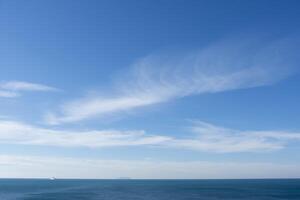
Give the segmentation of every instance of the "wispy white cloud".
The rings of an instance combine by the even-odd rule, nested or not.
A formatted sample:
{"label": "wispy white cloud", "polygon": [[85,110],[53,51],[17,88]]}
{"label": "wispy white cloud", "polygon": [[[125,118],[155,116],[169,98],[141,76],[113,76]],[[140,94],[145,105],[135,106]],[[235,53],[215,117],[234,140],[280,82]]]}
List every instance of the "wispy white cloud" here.
{"label": "wispy white cloud", "polygon": [[271,130],[267,131],[263,130],[263,131],[240,130],[230,129],[213,125],[205,122],[198,121],[191,127],[191,131],[195,134],[193,138],[187,139],[176,139],[168,145],[174,146],[178,148],[184,148],[192,150],[223,153],[242,152],[258,152],[278,150],[284,148],[289,142],[294,141],[300,141],[300,132],[281,131]]}
{"label": "wispy white cloud", "polygon": [[11,98],[20,96],[19,95],[19,94],[15,92],[10,91],[0,90],[0,97]]}
{"label": "wispy white cloud", "polygon": [[158,145],[170,139],[169,137],[163,136],[156,136],[148,135],[143,131],[120,131],[116,130],[86,131],[59,130],[42,128],[18,122],[10,121],[0,121],[0,143],[16,144],[39,145],[61,146],[68,147],[103,147],[126,146],[153,145]]}
{"label": "wispy white cloud", "polygon": [[124,146],[151,146],[178,149],[184,149],[198,151],[221,153],[248,152],[255,152],[279,150],[287,146],[292,141],[300,141],[300,132],[278,131],[245,131],[229,129],[202,122],[196,122],[192,127],[190,133],[186,133],[184,137],[179,138],[167,135],[156,135],[148,134],[144,131],[132,130],[127,131],[113,130],[76,130],[61,130],[38,127],[18,122],[4,120],[0,120],[0,143],[12,144],[35,145],[61,146],[64,147],[83,147],[98,148]]}
{"label": "wispy white cloud", "polygon": [[8,81],[10,82],[5,82],[1,84],[0,85],[1,88],[6,90],[19,91],[55,91],[59,89],[52,87],[40,84],[26,82],[18,81]]}
{"label": "wispy white cloud", "polygon": [[144,96],[141,94],[138,96],[125,96],[113,98],[103,98],[99,97],[85,98],[73,101],[66,104],[62,106],[63,115],[59,116],[51,112],[48,112],[45,117],[45,121],[49,124],[55,125],[67,122],[71,122],[78,121],[92,117],[121,111],[124,111],[138,107],[149,105],[160,102],[159,98],[148,96]]}
{"label": "wispy white cloud", "polygon": [[300,177],[300,166],[297,164],[285,164],[265,162],[228,162],[224,161],[220,162],[196,161],[171,161],[149,160],[113,160],[78,158],[66,157],[25,156],[19,155],[0,155],[0,176],[3,178],[48,178],[54,176],[58,178],[89,178],[93,179],[98,178],[108,178],[128,177],[140,179],[195,179],[226,178],[293,178]]}
{"label": "wispy white cloud", "polygon": [[231,90],[269,85],[286,77],[293,73],[297,66],[299,58],[295,50],[298,46],[296,41],[291,39],[286,39],[270,42],[261,43],[261,41],[236,39],[232,40],[224,41],[198,51],[179,53],[176,54],[164,53],[148,56],[135,63],[130,69],[125,78],[121,79],[116,82],[116,89],[112,89],[114,94],[81,98],[64,104],[58,112],[54,113],[48,113],[46,117],[46,121],[51,124],[58,124],[77,121],[113,113],[124,111],[168,101],[186,96],[207,93],[213,93]]}
{"label": "wispy white cloud", "polygon": [[11,98],[20,96],[21,92],[26,91],[58,91],[58,89],[56,88],[45,85],[27,82],[17,81],[10,81],[6,82],[0,82],[0,97],[4,97]]}

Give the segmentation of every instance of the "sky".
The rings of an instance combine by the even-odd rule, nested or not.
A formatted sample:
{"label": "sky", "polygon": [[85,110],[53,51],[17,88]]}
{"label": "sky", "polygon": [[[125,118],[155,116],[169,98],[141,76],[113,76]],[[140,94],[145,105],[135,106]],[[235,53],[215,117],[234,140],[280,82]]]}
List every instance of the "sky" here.
{"label": "sky", "polygon": [[121,177],[166,179],[207,178],[300,178],[300,106],[300,56],[300,22],[300,1],[266,0],[227,1],[215,0],[206,1],[200,0],[159,0],[155,1],[137,0],[120,1],[112,0],[91,1],[51,0],[40,1],[0,0],[0,178],[116,178]]}

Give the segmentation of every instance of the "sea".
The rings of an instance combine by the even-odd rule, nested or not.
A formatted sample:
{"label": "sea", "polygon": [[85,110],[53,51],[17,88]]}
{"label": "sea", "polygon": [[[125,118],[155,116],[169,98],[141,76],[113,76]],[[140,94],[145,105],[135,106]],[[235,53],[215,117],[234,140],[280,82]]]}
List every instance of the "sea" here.
{"label": "sea", "polygon": [[120,179],[112,180],[90,180],[58,179],[54,180],[40,179],[0,179],[0,200],[287,200],[291,199],[296,200],[300,200],[300,179],[267,179],[211,180],[124,180]]}

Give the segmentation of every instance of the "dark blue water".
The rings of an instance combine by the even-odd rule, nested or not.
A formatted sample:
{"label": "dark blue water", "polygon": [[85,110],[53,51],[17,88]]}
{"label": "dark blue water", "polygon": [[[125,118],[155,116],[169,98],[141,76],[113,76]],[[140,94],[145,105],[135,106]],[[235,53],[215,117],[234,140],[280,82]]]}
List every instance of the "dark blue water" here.
{"label": "dark blue water", "polygon": [[179,200],[227,200],[231,199],[234,200],[238,199],[245,200],[272,200],[295,199],[300,200],[300,179],[245,180],[58,180],[50,181],[52,180],[12,179],[0,179],[0,200],[91,200]]}

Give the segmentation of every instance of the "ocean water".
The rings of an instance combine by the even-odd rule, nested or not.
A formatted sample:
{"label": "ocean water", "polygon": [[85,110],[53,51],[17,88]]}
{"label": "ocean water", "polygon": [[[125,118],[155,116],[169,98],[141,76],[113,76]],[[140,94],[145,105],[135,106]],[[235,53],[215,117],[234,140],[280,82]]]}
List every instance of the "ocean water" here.
{"label": "ocean water", "polygon": [[91,200],[199,200],[235,200],[239,199],[244,200],[273,200],[294,199],[300,200],[300,179],[284,179],[238,180],[63,180],[61,179],[57,180],[27,179],[0,179],[0,200]]}

